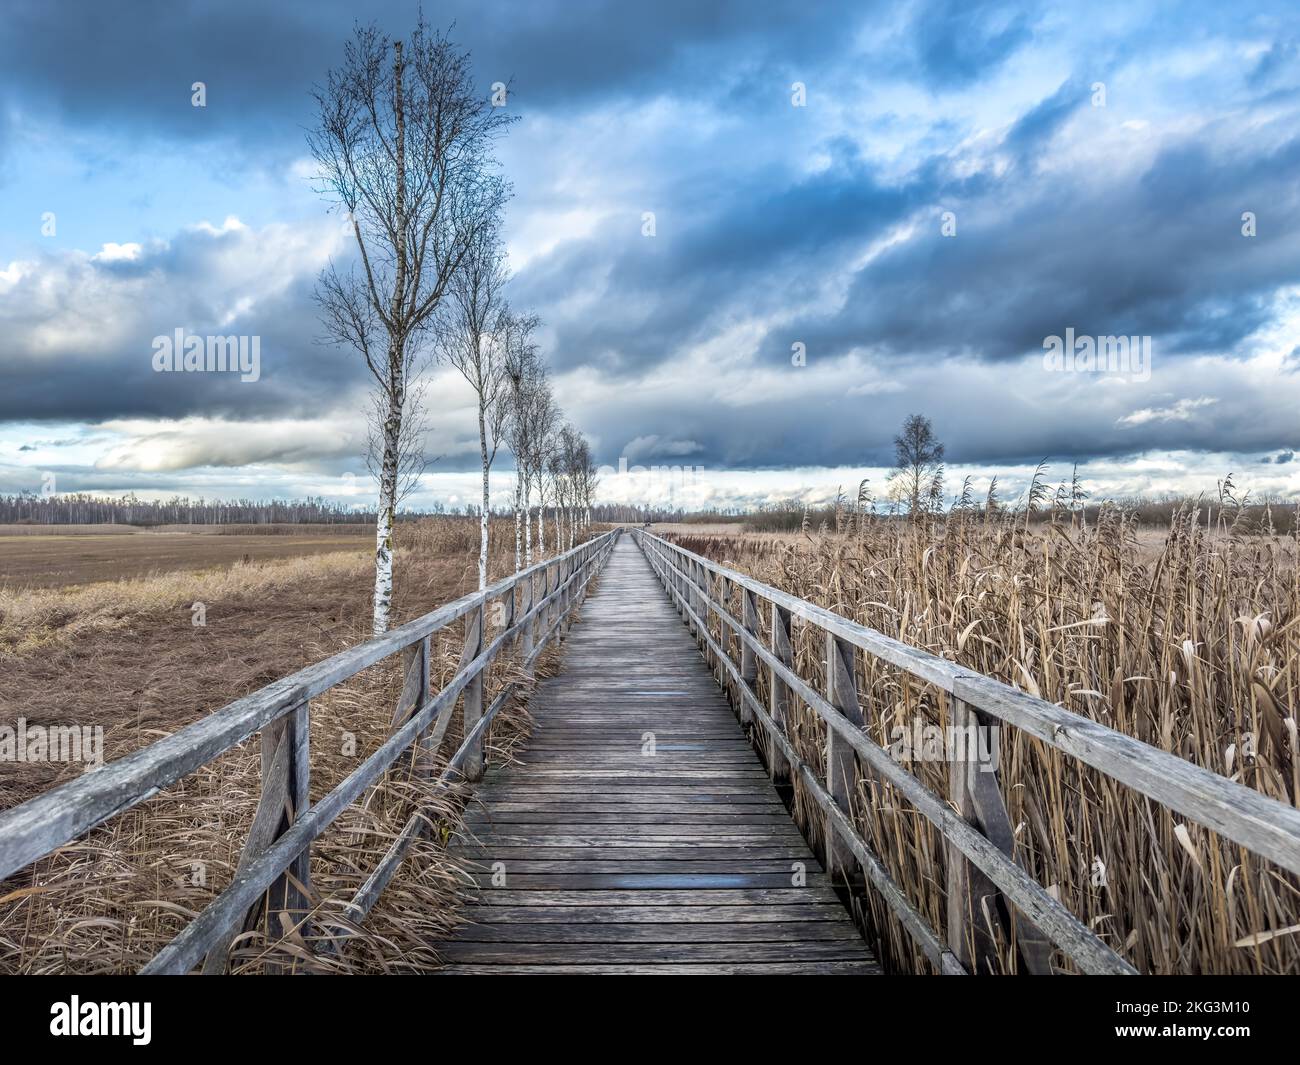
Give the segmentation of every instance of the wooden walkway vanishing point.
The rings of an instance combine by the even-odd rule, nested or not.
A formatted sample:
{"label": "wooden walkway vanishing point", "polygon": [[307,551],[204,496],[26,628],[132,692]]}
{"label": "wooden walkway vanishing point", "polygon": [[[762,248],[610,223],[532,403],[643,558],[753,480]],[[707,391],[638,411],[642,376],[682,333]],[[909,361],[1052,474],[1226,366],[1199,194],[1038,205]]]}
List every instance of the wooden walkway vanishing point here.
{"label": "wooden walkway vanishing point", "polygon": [[561,673],[540,683],[528,702],[535,728],[517,766],[490,770],[466,813],[469,838],[455,849],[472,862],[479,890],[464,912],[470,921],[442,951],[450,973],[728,973],[861,974],[879,971],[852,921],[786,810],[757,755],[642,553],[628,536],[621,537],[567,639]]}

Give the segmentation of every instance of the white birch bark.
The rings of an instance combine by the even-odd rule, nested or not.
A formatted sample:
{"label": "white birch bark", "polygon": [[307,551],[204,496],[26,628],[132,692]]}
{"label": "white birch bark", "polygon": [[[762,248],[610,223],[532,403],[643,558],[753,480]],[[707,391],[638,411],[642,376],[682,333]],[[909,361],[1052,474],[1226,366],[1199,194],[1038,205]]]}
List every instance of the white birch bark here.
{"label": "white birch bark", "polygon": [[531,566],[533,559],[531,513],[531,485],[527,479],[524,483],[523,503],[524,519],[525,566]]}
{"label": "white birch bark", "polygon": [[514,501],[515,549],[515,572],[519,572],[522,567],[523,550],[522,543],[523,522],[521,513],[522,479],[516,470],[516,479]]}
{"label": "white birch bark", "polygon": [[479,426],[482,466],[482,484],[480,526],[480,547],[478,564],[479,590],[487,587],[487,575],[489,536],[489,479],[491,459],[488,449],[485,404],[480,391],[479,406]]}
{"label": "white birch bark", "polygon": [[375,576],[373,601],[372,634],[378,636],[387,632],[390,622],[393,581],[393,551],[392,538],[395,515],[399,459],[399,442],[402,413],[402,397],[390,394],[388,411],[383,428],[384,449],[380,473],[380,495],[376,525]]}

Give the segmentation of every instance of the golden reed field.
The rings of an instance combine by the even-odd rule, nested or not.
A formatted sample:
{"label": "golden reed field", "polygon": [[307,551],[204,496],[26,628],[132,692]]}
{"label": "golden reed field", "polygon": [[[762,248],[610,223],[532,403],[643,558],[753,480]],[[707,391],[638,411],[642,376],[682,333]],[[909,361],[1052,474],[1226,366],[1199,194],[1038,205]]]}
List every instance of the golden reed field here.
{"label": "golden reed field", "polygon": [[[1029,523],[1024,515],[955,514],[917,524],[858,515],[794,533],[692,532],[685,525],[663,530],[670,540],[891,636],[1011,684],[1290,804],[1300,801],[1296,709],[1300,702],[1300,539],[1188,506],[1176,512],[1165,532],[1140,531],[1133,513],[1107,507],[1085,528],[1070,514]],[[1036,878],[1141,971],[1167,973],[1300,973],[1300,885],[1296,878],[1006,726],[1001,729],[1001,783],[1016,835],[1017,855]],[[937,832],[886,786],[864,777],[856,816],[864,835],[933,927],[944,927],[944,848]],[[918,719],[945,728],[947,708],[934,690],[878,661],[867,661],[862,683],[869,730],[883,746]],[[925,970],[906,936],[877,904],[872,913],[882,956],[899,969]],[[806,760],[817,765],[823,736],[815,715],[805,709],[791,720],[796,743]],[[800,675],[818,677],[824,648],[794,621]],[[947,794],[947,765],[918,760],[907,767],[940,795]],[[796,791],[796,817],[813,834],[820,828]],[[1003,969],[1014,972],[1015,950],[1002,949]]]}

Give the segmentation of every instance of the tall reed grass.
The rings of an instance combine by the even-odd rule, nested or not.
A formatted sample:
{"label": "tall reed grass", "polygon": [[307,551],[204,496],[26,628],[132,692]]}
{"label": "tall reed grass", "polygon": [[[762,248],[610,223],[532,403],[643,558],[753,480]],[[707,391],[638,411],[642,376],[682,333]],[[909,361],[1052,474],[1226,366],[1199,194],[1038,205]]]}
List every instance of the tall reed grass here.
{"label": "tall reed grass", "polygon": [[[1136,515],[1110,506],[1084,528],[1067,517],[1030,525],[1022,516],[967,513],[924,522],[872,521],[869,515],[789,536],[671,536],[679,544],[891,636],[1011,684],[1287,803],[1296,805],[1300,790],[1296,708],[1300,703],[1300,541],[1296,536],[1245,534],[1226,519],[1209,526],[1194,506],[1179,509],[1159,544],[1139,543]],[[1001,728],[1000,783],[1016,833],[1016,854],[1031,874],[1140,971],[1164,973],[1300,973],[1300,885],[1296,878],[1014,729]],[[944,928],[945,851],[939,834],[888,785],[864,776],[854,813],[865,836],[933,928]],[[862,697],[872,738],[887,747],[915,721],[947,728],[950,711],[943,693],[859,652]],[[898,970],[924,971],[926,964],[885,908],[873,899],[869,918],[884,958]],[[807,762],[819,767],[824,730],[813,712],[801,707],[792,717],[793,740]],[[796,663],[803,676],[822,681],[824,648],[820,633],[796,622]],[[947,795],[947,764],[917,760],[904,763],[933,791]],[[797,789],[795,815],[814,837],[821,829],[814,805]],[[1015,973],[1021,965],[1011,944],[1001,940],[996,970]]]}

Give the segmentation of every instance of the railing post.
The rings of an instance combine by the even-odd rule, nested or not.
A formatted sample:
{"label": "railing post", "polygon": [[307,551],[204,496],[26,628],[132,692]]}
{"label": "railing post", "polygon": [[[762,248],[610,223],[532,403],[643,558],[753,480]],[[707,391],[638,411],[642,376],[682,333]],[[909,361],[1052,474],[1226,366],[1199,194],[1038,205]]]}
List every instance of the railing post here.
{"label": "railing post", "polygon": [[[996,915],[997,889],[979,869],[971,865],[958,848],[948,843],[946,852],[947,944],[967,971],[978,974],[997,971],[996,945],[984,916],[985,899],[991,914]],[[950,800],[959,815],[972,826],[978,826],[973,777],[979,766],[968,757],[970,753],[965,743],[953,744],[949,752],[949,774]],[[975,716],[964,702],[953,698],[950,702],[954,730],[965,729]]]}
{"label": "railing post", "polygon": [[709,612],[708,601],[709,597],[706,582],[706,572],[701,564],[697,562],[693,564],[693,574],[695,586],[699,590],[694,593],[696,602],[696,613],[700,620],[700,625],[697,629],[697,644],[703,652],[706,664],[710,664],[711,656],[709,652],[706,637],[708,630]]}
{"label": "railing post", "polygon": [[[732,583],[728,577],[719,576],[717,580],[718,596],[719,624],[718,643],[727,662],[732,661],[731,646],[732,630],[721,617],[722,612],[732,614],[731,601]],[[727,694],[732,704],[733,710],[739,719],[740,693],[736,690],[730,672],[720,658],[715,673],[717,682]]]}
{"label": "railing post", "polygon": [[[991,719],[960,699],[951,698],[950,797],[960,816],[979,830],[1007,856],[1014,859],[1014,831],[997,781],[997,758],[1001,755]],[[999,904],[1001,896],[994,884],[951,845],[946,852],[947,878],[947,938],[950,949],[970,971],[997,972],[997,946],[985,914],[1005,933],[1006,927]],[[1027,971],[1035,975],[1051,975],[1052,945],[1033,923],[1004,901],[1011,918],[1018,950]]]}
{"label": "railing post", "polygon": [[689,632],[694,633],[687,611],[690,603],[686,581],[686,564],[676,553],[670,551],[669,554],[672,559],[671,570],[677,590],[677,608],[679,615],[687,626]]}
{"label": "railing post", "polygon": [[535,641],[535,618],[528,617],[534,604],[535,574],[530,574],[522,581],[521,594],[521,616],[528,618],[523,624],[521,635],[521,660],[526,661],[533,650]]}
{"label": "railing post", "polygon": [[[745,632],[757,639],[759,630],[759,621],[756,595],[743,585],[741,589],[742,607],[742,624]],[[752,690],[756,688],[757,674],[757,656],[749,642],[742,639],[740,671],[743,682]],[[741,722],[745,724],[751,723],[753,718],[752,711],[742,692],[739,709]]]}
{"label": "railing post", "polygon": [[698,642],[701,649],[706,663],[712,668],[712,654],[708,646],[707,637],[709,631],[711,591],[709,585],[709,574],[703,565],[697,562],[695,566],[695,583],[700,590],[697,594],[697,613],[701,620],[702,628],[698,635]]}
{"label": "railing post", "polygon": [[713,672],[714,657],[708,645],[707,637],[710,632],[712,589],[710,583],[710,574],[701,563],[695,563],[695,576],[697,586],[701,589],[697,596],[698,602],[697,613],[701,619],[702,627],[699,642],[702,656],[711,673]]}
{"label": "railing post", "polygon": [[[402,660],[404,682],[402,697],[394,717],[393,727],[398,727],[412,713],[418,713],[429,697],[429,672],[431,660],[431,637],[427,636],[403,651]],[[413,770],[420,775],[431,775],[433,768],[429,749],[431,729],[426,727],[419,737],[413,749]],[[405,706],[409,694],[409,706]]]}
{"label": "railing post", "polygon": [[572,579],[576,571],[575,558],[571,557],[565,562],[561,577],[564,584],[564,589],[561,595],[561,618],[559,628],[559,635],[563,636],[570,629],[570,611],[574,601],[575,583]]}
{"label": "railing post", "polygon": [[[854,645],[826,632],[826,675],[828,700],[856,729],[863,727],[864,719],[857,692],[856,652]],[[855,750],[829,726],[826,731],[826,788],[846,817],[853,821],[852,806],[858,783],[858,769]],[[856,858],[835,831],[832,819],[827,815],[824,827],[828,874],[833,878],[838,874],[847,881],[851,880],[857,868]]]}
{"label": "railing post", "polygon": [[683,574],[680,570],[678,560],[671,550],[666,552],[663,557],[667,572],[674,589],[673,604],[681,618],[686,621],[685,601],[684,596],[685,590]]}
{"label": "railing post", "polygon": [[[793,667],[793,653],[791,641],[791,612],[772,602],[771,653],[785,667]],[[787,718],[790,706],[790,690],[774,668],[769,667],[770,711],[775,729],[784,737],[788,734]],[[789,784],[790,766],[784,754],[773,740],[769,746],[769,770],[774,784]]]}
{"label": "railing post", "polygon": [[543,608],[541,612],[542,626],[542,635],[544,640],[549,635],[550,627],[554,619],[554,602],[550,599],[556,585],[552,576],[556,568],[553,563],[548,563],[543,572],[544,583],[543,592]]}
{"label": "railing post", "polygon": [[516,596],[518,585],[511,585],[510,591],[502,598],[503,610],[501,616],[501,627],[503,631],[508,630],[514,623],[517,615]]}
{"label": "railing post", "polygon": [[[484,608],[482,602],[465,617],[465,639],[460,663],[462,668],[481,654],[484,646]],[[467,685],[463,692],[463,734],[467,736],[482,716],[484,699],[484,671],[480,671]],[[462,770],[464,778],[471,782],[478,782],[484,774],[483,744],[481,739],[469,749]]]}
{"label": "railing post", "polygon": [[[261,755],[262,793],[236,872],[236,878],[282,835],[309,809],[310,759],[309,740],[310,706],[306,701],[262,729]],[[233,926],[206,954],[202,968],[204,974],[220,974],[226,970],[230,948],[236,936],[263,923],[267,941],[275,941],[292,929],[299,936],[306,937],[306,916],[310,911],[310,847],[306,847],[271,884],[261,902],[250,910],[242,924]],[[277,962],[267,961],[266,972],[282,970]]]}
{"label": "railing post", "polygon": [[697,618],[699,616],[698,597],[694,587],[695,573],[695,565],[693,561],[683,560],[681,567],[682,573],[683,591],[686,605],[690,612],[685,614],[690,634],[695,637],[698,645],[698,627],[696,623],[691,617],[692,612]]}

